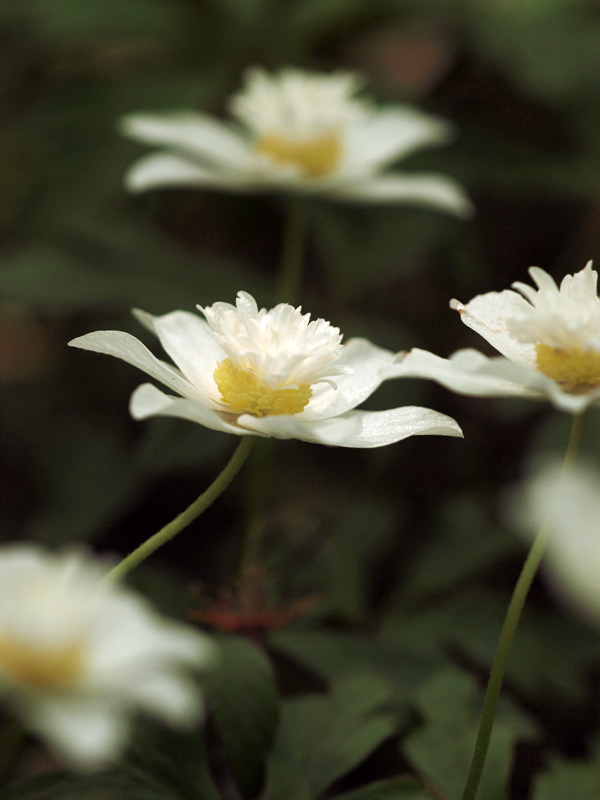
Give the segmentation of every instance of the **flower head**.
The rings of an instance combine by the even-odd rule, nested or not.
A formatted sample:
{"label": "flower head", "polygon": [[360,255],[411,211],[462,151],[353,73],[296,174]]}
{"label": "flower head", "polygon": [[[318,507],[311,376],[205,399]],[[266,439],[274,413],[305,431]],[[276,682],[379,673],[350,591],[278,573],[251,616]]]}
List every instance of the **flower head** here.
{"label": "flower head", "polygon": [[199,694],[181,669],[206,666],[214,651],[208,639],[190,628],[160,618],[145,601],[126,588],[100,580],[108,569],[77,551],[51,554],[31,544],[5,546],[0,549],[0,691],[29,727],[43,736],[67,761],[82,769],[96,768],[117,757],[126,743],[129,713],[138,707],[177,725],[187,725],[197,719],[201,711]]}
{"label": "flower head", "polygon": [[481,335],[504,356],[491,359],[473,350],[458,351],[449,359],[442,359],[424,351],[414,350],[397,365],[396,376],[429,377],[456,391],[476,395],[514,395],[535,398],[548,398],[557,408],[572,413],[579,413],[592,404],[600,404],[600,299],[597,293],[597,275],[590,261],[580,272],[564,277],[559,287],[545,271],[533,266],[530,272],[536,288],[520,282],[513,284],[515,291],[492,292],[477,296],[466,305],[454,300],[450,305],[459,311],[462,321]]}
{"label": "flower head", "polygon": [[551,535],[546,556],[547,571],[549,579],[559,595],[578,611],[596,622],[600,623],[600,474],[597,469],[585,465],[577,466],[569,474],[561,474],[562,470],[558,463],[550,463],[535,472],[513,506],[512,515],[516,523],[527,535],[534,535],[541,524],[550,526]]}
{"label": "flower head", "polygon": [[155,415],[182,417],[228,433],[289,438],[349,447],[376,447],[418,434],[462,435],[455,421],[430,409],[406,407],[379,412],[369,412],[354,410],[384,381],[396,355],[363,339],[355,339],[342,346],[340,330],[323,319],[312,320],[301,309],[282,303],[269,310],[259,309],[253,297],[240,291],[235,306],[223,302],[201,309],[206,319],[179,310],[157,318],[140,311],[136,316],[158,337],[177,368],[156,359],[135,337],[119,331],[101,331],[82,336],[69,343],[75,347],[113,355],[133,364],[175,391],[180,397],[166,395],[150,384],[142,384],[132,395],[130,411],[137,420]]}
{"label": "flower head", "polygon": [[420,148],[447,141],[451,132],[447,123],[402,105],[377,111],[367,100],[355,96],[363,82],[355,73],[339,72],[327,75],[286,68],[273,75],[260,68],[250,68],[245,75],[245,87],[230,100],[230,110],[237,123],[225,123],[199,112],[178,112],[160,115],[139,113],[126,115],[121,122],[122,133],[146,144],[159,146],[161,150],[137,161],[127,173],[126,184],[132,192],[159,187],[194,186],[217,190],[248,192],[273,190],[286,192],[317,193],[342,200],[364,202],[408,202],[462,215],[470,212],[470,204],[461,188],[451,179],[438,175],[415,175],[385,172],[390,163]]}

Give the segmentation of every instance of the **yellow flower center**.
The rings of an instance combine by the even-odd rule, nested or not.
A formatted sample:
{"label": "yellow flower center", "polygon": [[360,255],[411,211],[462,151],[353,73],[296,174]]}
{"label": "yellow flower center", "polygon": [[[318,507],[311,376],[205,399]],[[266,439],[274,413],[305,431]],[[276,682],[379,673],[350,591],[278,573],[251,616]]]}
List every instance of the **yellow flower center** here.
{"label": "yellow flower center", "polygon": [[289,415],[298,413],[304,409],[312,395],[312,389],[310,384],[306,383],[293,387],[288,387],[273,389],[263,382],[255,373],[241,369],[234,365],[231,359],[228,358],[219,363],[213,374],[214,380],[221,395],[221,399],[230,406],[232,411],[238,414],[247,413],[259,417],[270,415]]}
{"label": "yellow flower center", "polygon": [[84,661],[82,649],[79,643],[71,643],[56,649],[48,649],[35,646],[9,634],[0,634],[0,671],[19,682],[41,691],[57,691],[73,685],[82,676]]}
{"label": "yellow flower center", "polygon": [[257,152],[266,155],[281,165],[293,165],[299,167],[304,174],[310,177],[318,177],[328,174],[336,168],[342,153],[342,146],[339,136],[333,132],[302,141],[294,141],[277,134],[269,134],[260,138],[257,144]]}
{"label": "yellow flower center", "polygon": [[595,387],[600,386],[600,352],[593,350],[587,350],[577,347],[564,349],[540,343],[536,347],[536,359],[537,369],[544,374],[559,383],[566,392],[577,394],[584,393]]}

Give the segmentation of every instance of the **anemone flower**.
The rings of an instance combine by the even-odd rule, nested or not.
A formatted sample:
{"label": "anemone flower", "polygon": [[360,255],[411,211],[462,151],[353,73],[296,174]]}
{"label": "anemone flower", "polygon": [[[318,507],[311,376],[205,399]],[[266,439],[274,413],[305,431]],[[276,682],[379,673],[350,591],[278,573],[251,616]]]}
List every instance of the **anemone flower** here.
{"label": "anemone flower", "polygon": [[188,675],[190,668],[204,667],[214,658],[214,647],[206,636],[189,627],[160,617],[145,601],[125,586],[101,580],[108,570],[108,566],[77,551],[50,553],[33,544],[17,544],[0,547],[0,694],[30,729],[41,735],[56,752],[72,766],[86,770],[101,767],[117,758],[127,743],[131,713],[137,709],[150,713],[172,724],[186,726],[198,720],[203,710],[198,690]]}
{"label": "anemone flower", "polygon": [[137,318],[157,336],[176,367],[157,359],[137,338],[120,331],[97,331],[69,342],[75,347],[116,356],[142,370],[174,391],[176,396],[165,394],[153,385],[143,384],[131,395],[130,412],[137,419],[160,415],[184,418],[216,430],[243,436],[250,435],[285,439],[292,438],[329,445],[368,448],[390,444],[415,434],[462,435],[455,420],[427,408],[403,407],[374,413],[355,409],[384,381],[396,355],[363,339],[353,339],[342,346],[340,330],[323,319],[312,320],[298,308],[282,303],[269,310],[258,308],[253,296],[239,291],[236,306],[221,301],[207,308],[199,307],[205,318],[181,310],[157,317],[137,311]]}
{"label": "anemone flower", "polygon": [[460,350],[448,359],[417,349],[399,357],[392,373],[397,377],[420,377],[435,380],[455,392],[480,396],[517,396],[535,399],[547,399],[561,410],[578,415],[591,405],[600,403],[600,300],[597,289],[597,274],[590,261],[580,272],[564,277],[559,287],[543,269],[531,267],[529,272],[537,288],[518,282],[512,285],[517,291],[508,290],[478,295],[465,305],[455,300],[450,305],[460,313],[463,322],[486,339],[503,356],[490,358],[472,349]]}
{"label": "anemone flower", "polygon": [[390,171],[390,165],[421,148],[446,143],[452,136],[449,124],[409,106],[390,106],[380,110],[356,94],[363,83],[355,73],[341,72],[326,75],[285,68],[272,75],[259,67],[246,70],[244,88],[232,97],[229,106],[235,122],[224,122],[198,111],[180,111],[169,113],[131,113],[120,119],[120,131],[131,139],[159,148],[135,162],[126,174],[126,187],[134,193],[160,187],[190,187],[248,193],[269,191],[319,195],[343,201],[365,203],[404,203],[433,208],[463,217],[472,207],[462,188],[452,179],[442,175]]}

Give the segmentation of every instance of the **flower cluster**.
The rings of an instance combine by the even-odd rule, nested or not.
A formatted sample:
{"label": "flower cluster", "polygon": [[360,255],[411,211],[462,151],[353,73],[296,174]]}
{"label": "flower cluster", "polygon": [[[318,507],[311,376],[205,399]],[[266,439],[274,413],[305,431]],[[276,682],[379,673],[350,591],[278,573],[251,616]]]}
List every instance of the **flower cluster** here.
{"label": "flower cluster", "polygon": [[197,111],[158,114],[142,113],[127,114],[121,121],[121,130],[126,136],[161,149],[138,160],[126,174],[126,187],[135,192],[160,187],[200,187],[214,190],[243,192],[270,191],[313,193],[348,202],[402,202],[429,207],[464,217],[472,208],[463,190],[450,177],[434,174],[417,175],[387,171],[390,164],[423,147],[447,142],[452,131],[447,123],[407,106],[395,106],[380,110],[355,95],[363,82],[353,73],[341,72],[325,75],[286,68],[273,75],[258,67],[247,70],[244,88],[230,100],[230,109],[237,123],[226,123]]}
{"label": "flower cluster", "polygon": [[582,412],[591,405],[600,403],[600,301],[597,288],[598,276],[590,261],[579,273],[565,276],[559,287],[545,271],[533,266],[530,273],[538,289],[517,281],[514,285],[515,291],[492,292],[477,296],[465,305],[455,300],[450,305],[460,312],[462,321],[486,339],[503,356],[490,358],[474,350],[460,350],[446,360],[426,351],[416,349],[399,359],[394,371],[395,377],[419,377],[430,378],[459,393],[481,396],[517,396],[535,399],[548,399],[559,409],[574,414]]}
{"label": "flower cluster", "polygon": [[202,309],[205,319],[181,310],[157,317],[138,311],[135,316],[156,336],[177,367],[161,362],[136,338],[121,331],[99,331],[71,340],[71,346],[115,356],[141,369],[174,391],[179,397],[165,394],[149,383],[136,388],[129,407],[136,420],[158,415],[184,418],[217,430],[235,434],[299,439],[329,445],[368,448],[394,443],[414,434],[462,435],[455,420],[426,408],[404,407],[378,412],[369,412],[355,409],[387,378],[397,355],[362,339],[353,339],[343,346],[339,329],[322,319],[315,320],[285,302],[268,311],[258,308],[253,296],[239,291],[236,306],[220,302]]}
{"label": "flower cluster", "polygon": [[32,544],[7,545],[0,549],[0,693],[22,717],[28,727],[42,735],[66,761],[81,769],[97,768],[118,757],[126,744],[130,712],[137,709],[154,714],[173,724],[186,726],[198,720],[202,711],[199,693],[188,674],[190,669],[205,668],[215,657],[210,639],[188,627],[160,618],[143,599],[124,587],[103,581],[108,566],[84,556],[81,552],[48,553]]}

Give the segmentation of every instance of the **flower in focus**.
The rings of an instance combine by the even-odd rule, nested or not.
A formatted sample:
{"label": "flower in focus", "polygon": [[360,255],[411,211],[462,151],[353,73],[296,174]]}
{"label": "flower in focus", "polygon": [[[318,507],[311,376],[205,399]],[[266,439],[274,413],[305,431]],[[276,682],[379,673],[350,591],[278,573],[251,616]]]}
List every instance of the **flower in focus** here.
{"label": "flower in focus", "polygon": [[404,202],[433,208],[463,216],[472,208],[463,190],[450,178],[435,174],[415,175],[386,171],[391,163],[425,146],[446,143],[452,134],[449,124],[407,106],[394,106],[378,111],[365,100],[355,96],[362,82],[354,73],[340,72],[324,75],[287,68],[274,75],[255,67],[245,73],[245,87],[230,100],[230,110],[237,123],[224,123],[208,115],[193,111],[158,114],[135,113],[124,116],[119,126],[126,136],[161,149],[136,161],[126,174],[126,185],[133,193],[159,187],[197,186],[208,189],[240,192],[273,191],[316,193],[351,202]]}
{"label": "flower in focus", "polygon": [[537,399],[548,398],[557,408],[570,413],[580,413],[592,404],[600,404],[600,300],[597,289],[598,276],[590,261],[580,272],[564,277],[559,287],[545,271],[533,266],[529,271],[537,288],[518,282],[512,285],[519,291],[508,290],[479,295],[465,305],[453,299],[451,306],[459,311],[463,322],[480,334],[501,353],[502,357],[489,358],[471,349],[458,351],[448,360],[421,350],[414,350],[399,360],[394,373],[396,377],[422,377],[432,379],[457,392],[482,396],[519,396]]}
{"label": "flower in focus", "polygon": [[150,383],[139,386],[131,396],[130,411],[136,420],[158,415],[184,418],[217,430],[234,434],[298,439],[330,445],[367,448],[390,444],[415,434],[462,435],[455,420],[426,408],[404,407],[378,412],[354,410],[382,383],[396,355],[363,339],[354,339],[342,346],[340,330],[323,319],[310,320],[310,315],[284,302],[270,310],[258,309],[253,296],[239,291],[236,306],[221,301],[208,308],[200,308],[206,319],[180,310],[156,318],[142,311],[135,315],[155,334],[178,368],[156,359],[138,339],[121,331],[103,331],[87,334],[70,342],[71,346],[116,356],[136,366],[176,392],[179,397],[165,394]]}
{"label": "flower in focus", "polygon": [[205,667],[214,655],[209,639],[191,629],[159,617],[144,600],[125,587],[101,580],[108,567],[76,552],[46,553],[34,544],[6,545],[0,549],[0,692],[31,729],[43,736],[66,761],[81,769],[98,768],[117,757],[127,742],[128,716],[135,708],[152,713],[175,725],[187,725],[197,720],[201,712],[200,695],[182,669]]}
{"label": "flower in focus", "polygon": [[573,607],[596,622],[600,624],[600,472],[590,467],[579,466],[566,475],[561,475],[561,466],[557,463],[546,465],[533,476],[512,510],[516,524],[530,535],[534,536],[541,523],[551,527],[551,536],[545,558],[549,578],[557,592]]}

